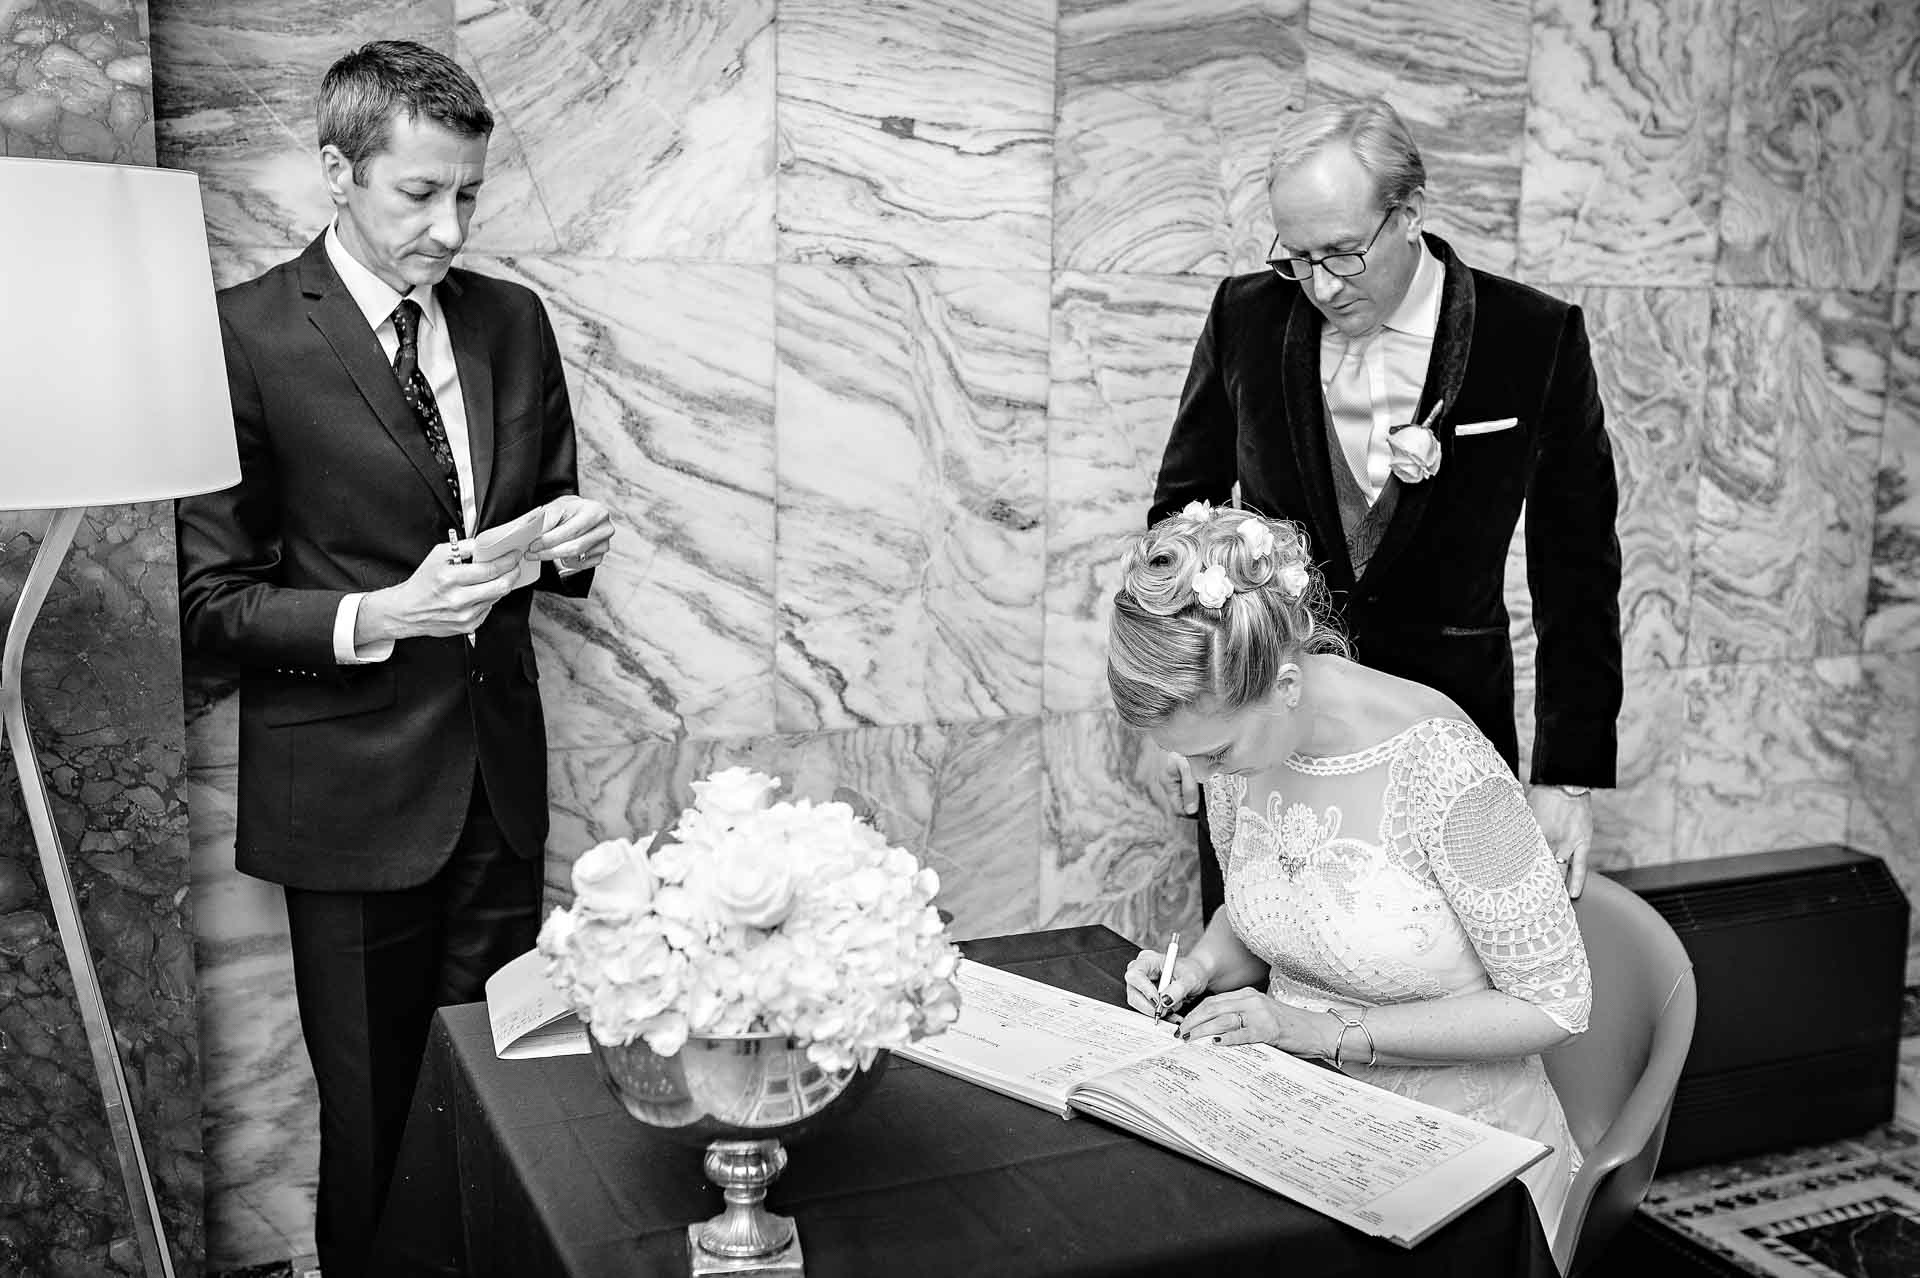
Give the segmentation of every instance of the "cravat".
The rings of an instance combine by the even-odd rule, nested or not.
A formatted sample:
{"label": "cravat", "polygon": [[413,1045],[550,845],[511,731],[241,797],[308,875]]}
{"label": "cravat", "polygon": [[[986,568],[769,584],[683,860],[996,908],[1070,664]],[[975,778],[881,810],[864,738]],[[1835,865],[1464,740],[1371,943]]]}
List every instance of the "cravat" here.
{"label": "cravat", "polygon": [[432,453],[441,468],[456,511],[462,510],[460,485],[454,457],[431,386],[418,365],[418,327],[422,313],[418,303],[408,299],[401,302],[390,317],[400,343],[392,366],[403,394],[417,421]]}
{"label": "cravat", "polygon": [[1368,423],[1368,430],[1361,453],[1357,458],[1349,450],[1355,441],[1342,433],[1342,451],[1357,479],[1369,493],[1377,493],[1376,481],[1371,472],[1374,462],[1372,433],[1373,397],[1366,355],[1371,339],[1347,339],[1346,348],[1327,385],[1326,392],[1330,404],[1339,405]]}

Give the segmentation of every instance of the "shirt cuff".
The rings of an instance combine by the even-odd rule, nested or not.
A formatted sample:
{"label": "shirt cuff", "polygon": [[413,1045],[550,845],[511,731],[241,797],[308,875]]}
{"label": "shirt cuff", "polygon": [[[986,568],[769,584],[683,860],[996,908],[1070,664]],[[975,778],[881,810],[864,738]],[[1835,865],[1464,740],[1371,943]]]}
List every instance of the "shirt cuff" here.
{"label": "shirt cuff", "polygon": [[353,638],[360,604],[366,592],[344,594],[337,609],[333,633],[333,646],[336,663],[343,665],[371,664],[386,661],[392,654],[395,642],[390,639],[371,643],[362,648],[356,649]]}

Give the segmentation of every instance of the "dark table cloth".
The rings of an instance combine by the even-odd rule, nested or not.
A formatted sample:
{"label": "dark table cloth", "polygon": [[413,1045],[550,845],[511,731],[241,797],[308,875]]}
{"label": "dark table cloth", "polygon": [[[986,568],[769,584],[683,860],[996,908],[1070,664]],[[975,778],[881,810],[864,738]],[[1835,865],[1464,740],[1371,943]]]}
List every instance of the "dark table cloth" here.
{"label": "dark table cloth", "polygon": [[[1369,1237],[1294,1203],[1084,1116],[1071,1121],[895,1057],[874,1093],[837,1126],[789,1147],[790,1165],[769,1191],[768,1208],[797,1219],[810,1278],[978,1276],[1001,1278],[1183,1274],[1558,1276],[1525,1188],[1514,1181],[1412,1250]],[[624,1113],[583,1055],[509,1062],[494,1057],[483,1003],[443,1009],[434,1023],[376,1253],[379,1275],[473,1275],[477,1278],[631,1278],[688,1273],[686,1226],[720,1212],[721,1194],[704,1178],[699,1150],[674,1143]],[[968,957],[1108,1001],[1123,1002],[1121,973],[1138,949],[1102,926],[969,941]]]}

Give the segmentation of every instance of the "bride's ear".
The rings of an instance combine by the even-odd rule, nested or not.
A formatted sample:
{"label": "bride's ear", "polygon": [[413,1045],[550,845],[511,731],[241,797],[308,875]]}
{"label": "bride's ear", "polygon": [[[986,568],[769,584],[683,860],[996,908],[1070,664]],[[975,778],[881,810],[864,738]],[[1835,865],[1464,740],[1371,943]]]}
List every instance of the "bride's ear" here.
{"label": "bride's ear", "polygon": [[1300,702],[1302,691],[1302,668],[1294,662],[1286,662],[1280,668],[1277,674],[1275,688],[1283,703],[1289,709],[1296,708]]}

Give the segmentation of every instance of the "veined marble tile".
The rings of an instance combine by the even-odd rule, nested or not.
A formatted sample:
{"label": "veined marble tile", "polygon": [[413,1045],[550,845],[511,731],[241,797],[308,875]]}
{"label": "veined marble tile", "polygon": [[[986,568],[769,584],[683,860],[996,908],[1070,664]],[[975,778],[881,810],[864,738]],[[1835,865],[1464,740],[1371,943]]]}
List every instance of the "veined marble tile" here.
{"label": "veined marble tile", "polygon": [[1306,51],[1309,101],[1377,93],[1386,96],[1407,122],[1422,153],[1428,173],[1427,223],[1475,267],[1511,276],[1516,260],[1530,33],[1529,4],[1524,0],[1461,0],[1440,7],[1411,0],[1312,0],[1308,7]]}
{"label": "veined marble tile", "polygon": [[1272,126],[1302,95],[1306,68],[1300,40],[1306,0],[1227,0],[1202,6],[1167,5],[1159,0],[1063,0],[1060,6],[1054,193],[1054,264],[1057,269],[1145,274],[1194,273],[1213,276],[1259,268],[1272,236],[1265,180]]}
{"label": "veined marble tile", "polygon": [[1911,651],[1920,648],[1920,295],[1902,292],[1895,297],[1886,414],[1875,489],[1876,518],[1863,645],[1870,652]]}
{"label": "veined marble tile", "polygon": [[1040,867],[1040,732],[1037,719],[1017,719],[942,726],[932,724],[714,741],[642,742],[631,746],[561,751],[555,754],[554,834],[550,837],[547,870],[549,900],[559,904],[571,899],[570,866],[585,849],[606,838],[627,837],[669,824],[692,799],[691,782],[721,767],[749,766],[782,778],[785,794],[825,801],[846,785],[873,801],[882,831],[939,873],[942,885],[936,903],[953,913],[952,934],[967,937],[1030,930],[1039,924],[1035,905]]}
{"label": "veined marble tile", "polygon": [[1173,814],[1160,796],[1160,770],[1165,757],[1144,735],[1126,726],[1110,711],[1048,716],[1043,722],[1043,840],[1039,905],[1042,928],[1101,924],[1142,945],[1159,944],[1174,929],[1193,937],[1201,930],[1196,823]]}
{"label": "veined marble tile", "polygon": [[[231,763],[196,767],[188,777],[192,819],[192,886],[201,999],[199,1019],[204,1081],[208,1269],[215,1271],[268,1262],[311,1251],[318,1152],[318,1098],[298,1019],[282,889],[234,869],[234,827],[237,769]],[[230,696],[218,701],[196,725],[195,734],[231,739],[235,730],[236,700]]]}
{"label": "veined marble tile", "polygon": [[776,401],[779,506],[777,718],[781,730],[1025,716],[1039,711],[1043,579],[1048,293],[1041,273],[795,266],[779,271],[779,373]]}
{"label": "veined marble tile", "polygon": [[778,13],[779,253],[783,260],[1045,269],[1050,264],[1055,0],[899,0],[880,7],[853,0],[781,0]]}
{"label": "veined marble tile", "polygon": [[1812,0],[1787,6],[1768,0],[1740,0],[1738,5],[1727,179],[1721,219],[1722,251],[1718,281],[1866,290],[1885,286],[1892,280],[1903,199],[1900,178],[1911,143],[1913,58],[1920,35],[1920,7],[1872,0]]}
{"label": "veined marble tile", "polygon": [[1856,294],[1715,289],[1687,650],[1689,664],[1835,655],[1859,651],[1873,527],[1874,472],[1879,459],[1888,341],[1888,300]]}
{"label": "veined marble tile", "polygon": [[[1920,852],[1912,836],[1920,824],[1920,655],[1909,652],[1887,656],[1870,654],[1862,659],[1862,725],[1853,757],[1851,800],[1845,831],[1847,844],[1884,858],[1910,900],[1920,900]],[[1909,972],[1920,973],[1920,937],[1909,931]]]}
{"label": "veined marble tile", "polygon": [[236,5],[223,0],[170,0],[155,10],[153,28],[158,149],[162,164],[199,173],[211,242],[238,245],[304,245],[332,216],[319,168],[314,105],[325,70],[341,55],[370,40],[407,37],[453,53],[453,0],[398,0],[381,6],[333,0],[275,0],[269,4]]}
{"label": "veined marble tile", "polygon": [[[1916,121],[1909,129],[1909,151],[1906,169],[1906,187],[1895,281],[1895,287],[1905,290],[1920,290],[1920,121]],[[1913,109],[1920,114],[1920,104]]]}
{"label": "veined marble tile", "polygon": [[1528,278],[1562,283],[1627,284],[1705,284],[1713,281],[1731,85],[1733,6],[1710,0],[1598,6],[1584,0],[1542,0],[1535,6],[1520,227],[1520,262]]}
{"label": "veined marble tile", "polygon": [[774,451],[773,447],[774,297],[771,268],[709,263],[630,262],[565,256],[474,260],[468,265],[526,283],[545,299],[568,369],[578,440],[581,491],[612,508],[618,531],[586,602],[543,597],[534,610],[551,747],[620,744],[643,734],[729,736],[773,731]]}
{"label": "veined marble tile", "polygon": [[[254,279],[269,269],[299,255],[307,245],[235,246],[215,241],[208,245],[215,287],[222,289]],[[458,264],[465,266],[473,265],[463,258]]]}
{"label": "veined marble tile", "polygon": [[697,3],[636,4],[623,0],[454,0],[460,49],[473,60],[490,101],[517,138],[539,215],[519,223],[480,222],[478,245],[492,252],[540,246],[541,239],[515,238],[547,226],[563,251],[614,257],[701,259],[766,264],[774,257],[774,0],[701,0]]}
{"label": "veined marble tile", "polygon": [[1625,672],[1623,705],[1618,722],[1617,786],[1593,792],[1594,829],[1591,863],[1594,869],[1611,870],[1677,859],[1676,825],[1680,770],[1686,735],[1686,719],[1675,710],[1685,704],[1690,675],[1685,671],[1643,667]]}
{"label": "veined marble tile", "polygon": [[1051,386],[1048,421],[1044,703],[1049,712],[1111,708],[1105,681],[1106,630],[1122,538],[1143,529],[1157,473],[1192,355],[1217,281],[1202,277],[1115,275],[1057,272],[1053,278]]}
{"label": "veined marble tile", "polygon": [[76,160],[151,166],[154,162],[150,59],[145,27],[144,4],[137,0],[93,0],[81,7],[16,0],[0,4],[0,156]]}
{"label": "veined marble tile", "polygon": [[1707,665],[1686,670],[1683,743],[1678,771],[1674,860],[1738,854],[1842,840],[1847,835],[1853,761],[1872,696],[1857,657]]}
{"label": "veined marble tile", "polygon": [[1621,621],[1625,670],[1681,666],[1685,659],[1692,576],[1692,548],[1706,396],[1711,306],[1707,291],[1692,289],[1587,288],[1566,291],[1567,298],[1583,308],[1608,426],[1621,500],[1616,526],[1622,549]]}

